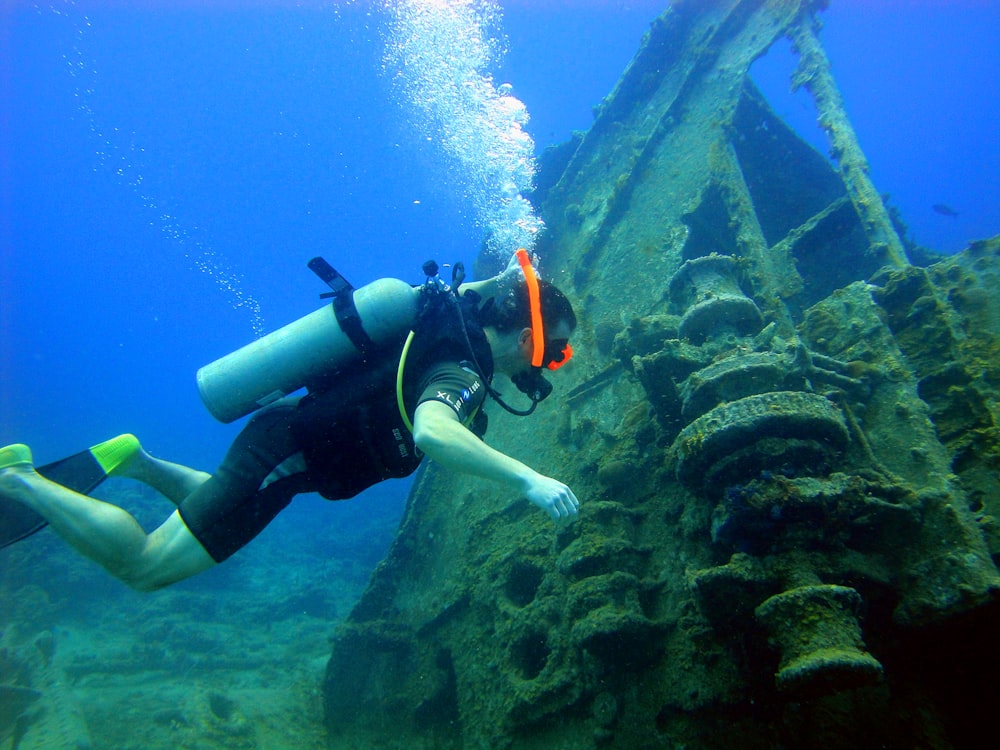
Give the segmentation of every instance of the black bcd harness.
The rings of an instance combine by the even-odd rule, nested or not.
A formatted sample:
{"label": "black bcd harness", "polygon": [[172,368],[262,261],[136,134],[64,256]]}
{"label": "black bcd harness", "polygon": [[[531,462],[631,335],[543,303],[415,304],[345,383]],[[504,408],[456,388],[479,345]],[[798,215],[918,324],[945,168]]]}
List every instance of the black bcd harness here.
{"label": "black bcd harness", "polygon": [[[434,314],[427,317],[440,320],[440,310],[449,309],[477,372],[486,376],[477,356],[477,348],[470,339],[470,328],[481,336],[485,344],[485,336],[480,319],[480,295],[470,289],[460,294],[459,289],[465,278],[464,264],[458,261],[452,265],[452,282],[449,287],[440,277],[438,264],[432,259],[423,264],[422,269],[427,279],[422,291],[422,298],[427,301],[422,305],[414,331],[416,331],[424,310],[433,310]],[[502,395],[492,385],[492,354],[486,342],[486,351],[490,361],[490,377],[484,377],[488,394],[506,411],[516,416],[529,416],[534,412],[539,402],[545,399],[552,392],[552,386],[541,374],[537,368],[512,376],[512,381],[517,388],[531,399],[531,406],[523,410],[512,407],[503,400]]]}
{"label": "black bcd harness", "polygon": [[[505,402],[499,392],[492,385],[492,355],[482,329],[479,306],[481,297],[470,289],[460,295],[459,289],[465,278],[464,264],[458,261],[452,265],[451,285],[446,284],[439,275],[440,268],[435,261],[429,260],[421,266],[427,280],[421,288],[420,304],[412,332],[427,346],[446,340],[457,340],[464,344],[466,358],[484,380],[489,394],[503,409],[516,416],[527,416],[533,413],[538,404],[551,393],[552,387],[536,367],[512,377],[513,384],[532,401],[527,409],[516,409]],[[321,298],[333,298],[334,313],[343,331],[366,360],[378,348],[364,329],[354,301],[354,287],[322,257],[316,257],[309,261],[308,267],[331,288],[330,292],[320,294]],[[490,367],[488,371],[482,366],[484,362]],[[453,327],[444,321],[453,321]]]}

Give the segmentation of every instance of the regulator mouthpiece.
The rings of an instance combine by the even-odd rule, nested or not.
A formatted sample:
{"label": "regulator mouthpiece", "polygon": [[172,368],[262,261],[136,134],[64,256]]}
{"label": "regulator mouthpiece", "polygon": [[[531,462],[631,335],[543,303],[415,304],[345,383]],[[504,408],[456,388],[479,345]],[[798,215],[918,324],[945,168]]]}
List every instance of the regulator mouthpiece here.
{"label": "regulator mouthpiece", "polygon": [[517,388],[531,399],[534,404],[541,402],[551,394],[553,387],[542,375],[539,369],[533,367],[530,371],[512,376],[512,381]]}

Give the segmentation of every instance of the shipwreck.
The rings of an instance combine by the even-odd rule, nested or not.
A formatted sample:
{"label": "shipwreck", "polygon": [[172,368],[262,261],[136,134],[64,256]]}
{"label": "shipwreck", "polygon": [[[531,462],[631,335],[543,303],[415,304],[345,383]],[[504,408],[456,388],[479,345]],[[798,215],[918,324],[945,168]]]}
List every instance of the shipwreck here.
{"label": "shipwreck", "polygon": [[[1000,624],[997,516],[1000,504],[1000,238],[978,242],[949,258],[913,246],[872,182],[820,41],[822,3],[805,0],[678,0],[652,24],[639,51],[585,133],[548,154],[534,199],[549,228],[539,247],[544,273],[572,295],[580,317],[576,359],[560,373],[560,390],[525,423],[498,413],[489,439],[516,456],[530,446],[533,465],[566,481],[583,501],[579,521],[556,529],[527,503],[495,487],[427,467],[414,486],[398,538],[333,642],[323,693],[331,748],[579,748],[968,747],[991,703],[986,653]],[[779,39],[789,39],[798,62],[791,85],[809,90],[829,141],[830,159],[816,152],[776,116],[747,73]]]}

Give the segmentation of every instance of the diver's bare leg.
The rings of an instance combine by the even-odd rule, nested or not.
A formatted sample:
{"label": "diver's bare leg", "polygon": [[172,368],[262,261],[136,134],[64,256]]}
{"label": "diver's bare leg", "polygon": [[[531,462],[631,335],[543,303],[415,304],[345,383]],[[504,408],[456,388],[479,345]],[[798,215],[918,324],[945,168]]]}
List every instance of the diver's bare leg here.
{"label": "diver's bare leg", "polygon": [[212,476],[208,473],[153,457],[141,448],[132,458],[115,469],[114,475],[131,478],[146,484],[159,492],[176,505],[193,492]]}
{"label": "diver's bare leg", "polygon": [[21,465],[0,470],[0,494],[22,503],[41,515],[59,535],[77,551],[101,565],[112,575],[139,590],[154,590],[191,576],[212,566],[216,563],[191,533],[176,510],[157,530],[147,535],[135,518],[122,508],[78,493],[42,477],[30,466]]}

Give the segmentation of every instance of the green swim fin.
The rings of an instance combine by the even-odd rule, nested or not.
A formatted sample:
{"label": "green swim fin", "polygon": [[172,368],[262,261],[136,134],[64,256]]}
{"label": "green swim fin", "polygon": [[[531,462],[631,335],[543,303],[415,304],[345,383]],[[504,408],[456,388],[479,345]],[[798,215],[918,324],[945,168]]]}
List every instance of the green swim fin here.
{"label": "green swim fin", "polygon": [[[114,475],[119,467],[141,449],[140,443],[134,435],[124,434],[98,444],[76,454],[36,468],[41,475],[81,494],[89,494],[109,476]],[[41,516],[20,503],[0,497],[0,549],[24,539],[45,527],[47,523]]]}

